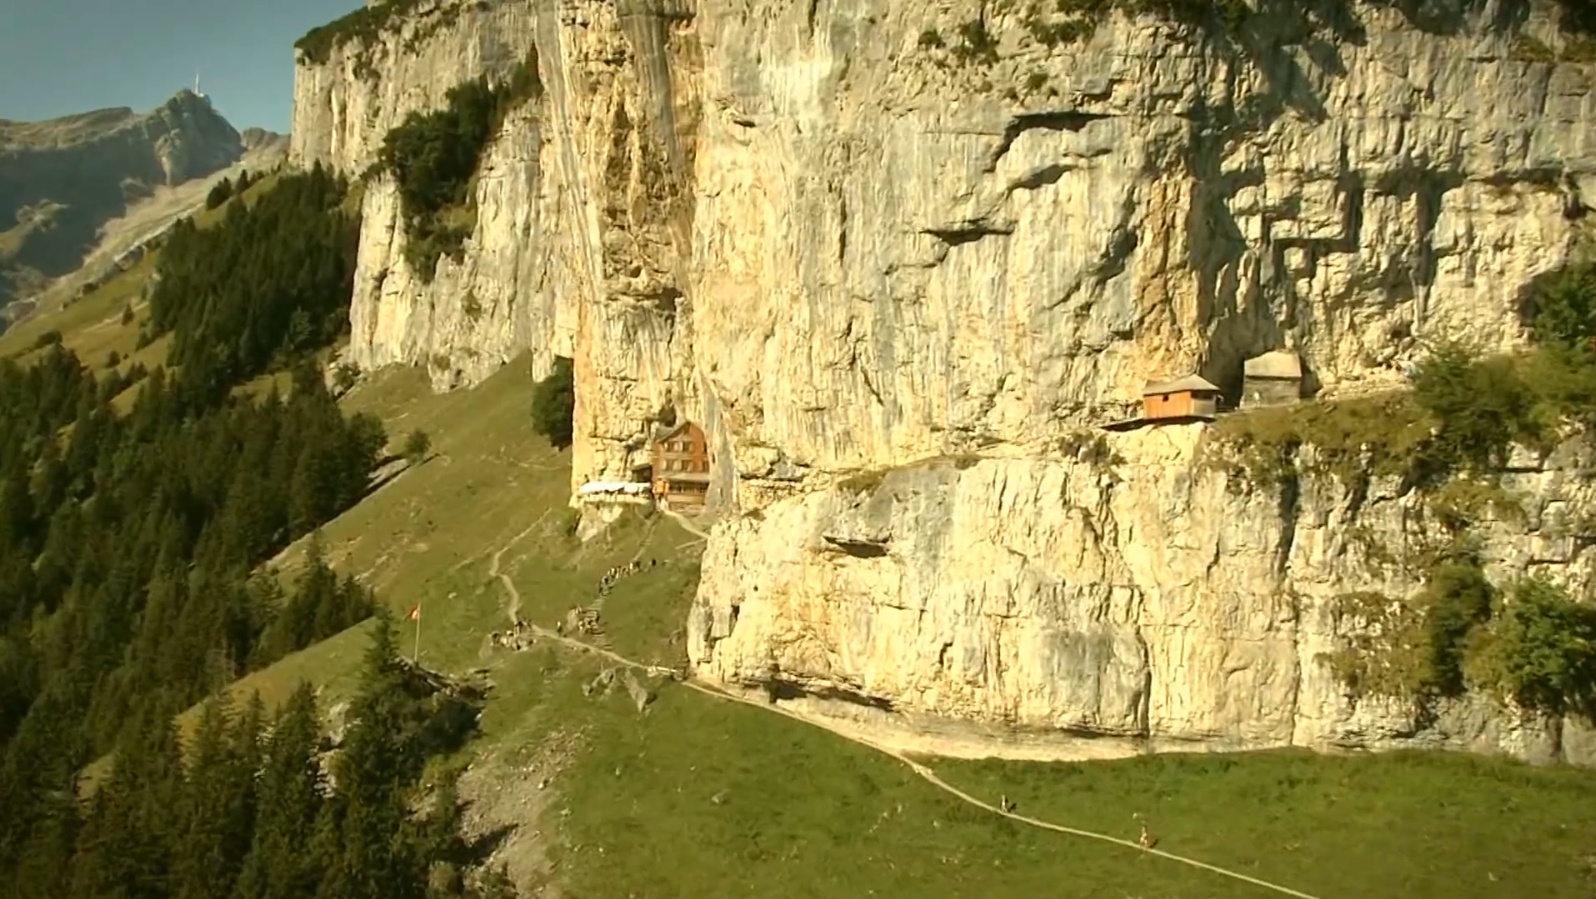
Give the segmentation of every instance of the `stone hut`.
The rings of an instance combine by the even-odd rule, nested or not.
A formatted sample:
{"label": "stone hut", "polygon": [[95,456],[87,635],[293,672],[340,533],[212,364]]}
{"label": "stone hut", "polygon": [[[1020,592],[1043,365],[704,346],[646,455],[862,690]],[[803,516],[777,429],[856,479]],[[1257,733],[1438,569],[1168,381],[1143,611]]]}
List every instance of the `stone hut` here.
{"label": "stone hut", "polygon": [[1173,420],[1177,421],[1193,419],[1212,420],[1216,417],[1219,388],[1199,375],[1192,375],[1176,380],[1148,384],[1143,393],[1143,420],[1148,421]]}
{"label": "stone hut", "polygon": [[1244,379],[1241,407],[1277,406],[1296,403],[1302,396],[1303,376],[1300,358],[1296,353],[1286,350],[1276,350],[1248,360],[1244,364]]}
{"label": "stone hut", "polygon": [[673,506],[702,506],[706,498],[710,476],[709,450],[706,436],[701,428],[690,422],[682,423],[657,433],[652,448],[652,465],[649,474],[656,499]]}

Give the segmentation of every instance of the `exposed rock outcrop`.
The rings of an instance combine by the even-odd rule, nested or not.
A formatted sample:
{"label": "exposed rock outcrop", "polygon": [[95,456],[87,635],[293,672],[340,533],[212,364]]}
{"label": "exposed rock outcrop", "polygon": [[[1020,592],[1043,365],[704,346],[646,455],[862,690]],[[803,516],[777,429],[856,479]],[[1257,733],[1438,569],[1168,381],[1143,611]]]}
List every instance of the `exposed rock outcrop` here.
{"label": "exposed rock outcrop", "polygon": [[[1335,632],[1324,599],[1353,582],[1403,583],[1341,551],[1355,529],[1402,541],[1401,500],[1351,508],[1330,484],[1307,484],[1290,505],[1192,468],[1193,433],[1163,430],[1121,438],[1130,469],[1048,461],[1038,450],[1073,429],[1121,414],[1147,380],[1195,372],[1234,390],[1244,357],[1288,344],[1305,358],[1310,382],[1335,395],[1390,383],[1427,337],[1463,337],[1491,349],[1520,343],[1514,295],[1530,277],[1563,263],[1596,196],[1596,114],[1588,40],[1563,32],[1550,4],[1424,4],[1423,19],[1375,2],[1264,3],[1243,24],[1196,29],[1152,18],[1110,17],[1079,42],[1047,39],[1051,13],[1007,2],[496,2],[440,0],[297,71],[294,158],[364,171],[389,128],[480,72],[503,72],[535,45],[544,96],[513,114],[487,153],[476,187],[478,223],[460,264],[445,261],[429,287],[406,269],[395,191],[378,179],[367,193],[351,357],[360,366],[424,361],[441,387],[472,383],[521,350],[574,356],[577,381],[575,482],[626,478],[662,409],[703,423],[714,445],[713,506],[748,513],[714,529],[694,622],[694,662],[709,675],[846,692],[905,715],[1221,745],[1441,743],[1583,758],[1577,740],[1467,704],[1420,729],[1396,708],[1351,707],[1315,660]],[[979,450],[1006,460],[898,476],[861,510],[822,489],[841,474]],[[1505,572],[1524,569],[1505,530],[1494,563]],[[1540,502],[1581,500],[1545,474]],[[1565,576],[1585,584],[1585,555],[1575,552]]]}
{"label": "exposed rock outcrop", "polygon": [[[870,706],[900,711],[921,730],[952,742],[985,734],[987,749],[1008,744],[1063,753],[1264,746],[1469,748],[1596,764],[1596,737],[1586,723],[1508,712],[1484,696],[1441,703],[1430,721],[1410,703],[1353,697],[1325,659],[1358,624],[1336,600],[1356,590],[1403,596],[1422,586],[1416,560],[1446,540],[1434,516],[1392,479],[1353,491],[1327,473],[1266,489],[1204,461],[1203,424],[1148,429],[1108,438],[1108,459],[1038,451],[1022,456],[932,461],[891,471],[872,485],[812,493],[718,525],[703,565],[704,581],[689,626],[690,652],[703,674],[788,695],[809,693],[832,701],[816,706],[890,727]],[[1480,531],[1492,578],[1505,581],[1528,573],[1578,588],[1593,583],[1592,559],[1572,520],[1596,498],[1572,446],[1546,463],[1528,462],[1504,486],[1527,499],[1523,520],[1503,516]]]}
{"label": "exposed rock outcrop", "polygon": [[[485,153],[474,185],[477,223],[462,263],[443,258],[430,285],[404,262],[405,233],[397,188],[386,175],[373,175],[365,195],[348,362],[365,369],[396,362],[426,364],[440,389],[477,382],[529,347],[537,351],[534,370],[546,371],[555,354],[572,356],[578,297],[589,296],[591,247],[574,170],[575,151],[548,130],[559,125],[545,105],[529,105],[511,113]],[[420,5],[410,16],[397,18],[375,38],[338,43],[325,64],[297,66],[292,162],[304,168],[318,161],[351,175],[365,174],[377,159],[384,137],[410,114],[439,108],[450,88],[484,74],[505,77],[531,52],[538,29],[533,3],[460,3],[447,1]]]}

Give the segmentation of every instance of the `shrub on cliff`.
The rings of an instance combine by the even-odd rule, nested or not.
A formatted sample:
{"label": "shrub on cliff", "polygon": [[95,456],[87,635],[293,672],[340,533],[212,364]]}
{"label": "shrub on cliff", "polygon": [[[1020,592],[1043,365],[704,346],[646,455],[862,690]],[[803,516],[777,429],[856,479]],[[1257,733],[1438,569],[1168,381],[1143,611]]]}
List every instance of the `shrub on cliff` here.
{"label": "shrub on cliff", "polygon": [[1432,570],[1424,588],[1406,599],[1396,599],[1377,593],[1349,593],[1338,598],[1335,608],[1338,617],[1355,619],[1362,624],[1348,629],[1340,648],[1324,658],[1332,671],[1356,696],[1380,695],[1422,702],[1441,696],[1457,696],[1466,689],[1464,655],[1474,630],[1491,617],[1494,590],[1474,560],[1463,559],[1443,562]]}
{"label": "shrub on cliff", "polygon": [[385,0],[375,5],[365,5],[331,22],[310,30],[294,44],[306,63],[317,65],[326,64],[333,50],[344,44],[353,41],[365,42],[377,37],[392,25],[401,21],[422,4],[423,0]]}
{"label": "shrub on cliff", "polygon": [[417,464],[424,461],[431,447],[430,437],[425,431],[418,429],[409,433],[404,446],[403,455],[410,464]]}
{"label": "shrub on cliff", "polygon": [[1548,429],[1538,407],[1536,392],[1520,375],[1513,359],[1502,357],[1481,359],[1458,343],[1441,343],[1421,365],[1413,382],[1417,401],[1437,421],[1434,435],[1422,450],[1424,474],[1441,479],[1456,469],[1493,470],[1504,464],[1514,443],[1534,445],[1542,443]]}
{"label": "shrub on cliff", "polygon": [[1448,562],[1440,565],[1432,572],[1426,587],[1417,600],[1423,611],[1424,642],[1428,653],[1425,688],[1444,697],[1459,695],[1465,690],[1464,667],[1464,651],[1473,629],[1491,618],[1494,589],[1477,564],[1466,562]]}
{"label": "shrub on cliff", "polygon": [[1580,712],[1588,716],[1596,711],[1596,606],[1575,601],[1563,589],[1544,581],[1532,579],[1515,584],[1508,601],[1497,608],[1497,618],[1489,627],[1478,630],[1470,641],[1468,673],[1471,681],[1483,687],[1498,690],[1525,707],[1554,714]]}
{"label": "shrub on cliff", "polygon": [[1552,714],[1596,714],[1596,606],[1573,599],[1561,588],[1536,578],[1519,581],[1507,591],[1496,590],[1473,560],[1440,563],[1431,573],[1424,589],[1405,601],[1361,592],[1340,597],[1339,614],[1361,619],[1362,626],[1351,629],[1341,649],[1325,658],[1332,670],[1357,695],[1377,695],[1401,698],[1425,704],[1436,698],[1457,696],[1472,688],[1508,698],[1525,708]]}
{"label": "shrub on cliff", "polygon": [[574,382],[572,360],[565,357],[555,357],[551,374],[535,384],[532,394],[531,414],[534,430],[547,437],[556,448],[563,449],[571,444],[573,433],[574,395]]}
{"label": "shrub on cliff", "polygon": [[535,58],[529,58],[504,82],[495,86],[484,76],[449,89],[444,108],[425,112],[415,111],[386,135],[375,167],[392,175],[399,193],[407,237],[406,260],[425,282],[431,282],[439,258],[446,254],[458,260],[475,225],[474,178],[482,153],[506,116],[517,105],[538,92]]}
{"label": "shrub on cliff", "polygon": [[1596,263],[1584,263],[1547,273],[1533,280],[1526,289],[1520,307],[1521,320],[1530,330],[1537,343],[1573,349],[1589,349],[1596,338]]}

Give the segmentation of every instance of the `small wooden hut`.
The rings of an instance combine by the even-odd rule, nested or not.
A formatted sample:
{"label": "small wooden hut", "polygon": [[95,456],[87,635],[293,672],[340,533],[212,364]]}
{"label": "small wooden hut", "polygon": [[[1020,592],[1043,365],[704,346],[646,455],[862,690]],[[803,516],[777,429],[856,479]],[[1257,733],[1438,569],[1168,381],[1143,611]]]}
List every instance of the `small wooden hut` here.
{"label": "small wooden hut", "polygon": [[1171,381],[1151,383],[1143,390],[1143,420],[1150,422],[1162,421],[1203,420],[1213,420],[1217,414],[1219,388],[1197,374]]}

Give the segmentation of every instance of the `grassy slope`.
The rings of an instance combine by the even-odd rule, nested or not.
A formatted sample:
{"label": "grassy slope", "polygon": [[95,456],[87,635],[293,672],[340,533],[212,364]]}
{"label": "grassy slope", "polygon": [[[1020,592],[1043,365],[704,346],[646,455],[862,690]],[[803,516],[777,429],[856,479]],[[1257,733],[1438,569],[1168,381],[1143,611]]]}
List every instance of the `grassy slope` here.
{"label": "grassy slope", "polygon": [[[569,459],[529,432],[526,411],[529,372],[523,359],[473,391],[432,397],[420,371],[390,371],[353,390],[344,405],[381,415],[396,446],[413,427],[433,436],[433,454],[324,529],[335,565],[365,577],[394,610],[423,604],[422,661],[455,673],[486,667],[495,684],[478,739],[460,763],[505,774],[472,794],[482,807],[504,806],[523,830],[555,835],[552,846],[511,846],[510,853],[552,853],[555,879],[583,899],[727,896],[1264,896],[1263,890],[1133,851],[1028,828],[967,806],[935,790],[896,762],[804,724],[656,681],[657,700],[641,715],[624,690],[585,694],[598,664],[546,646],[519,653],[488,650],[486,632],[506,625],[505,594],[493,576],[495,558],[522,595],[522,616],[549,625],[572,605],[589,602],[601,571],[635,557],[667,559],[665,567],[622,580],[605,605],[606,642],[624,654],[668,663],[682,659],[681,627],[696,578],[698,544],[669,520],[629,520],[586,547],[568,537]],[[1229,756],[1178,756],[1076,765],[939,761],[935,769],[979,797],[1016,799],[1021,813],[1135,839],[1139,811],[1164,848],[1327,897],[1590,896],[1596,889],[1596,777],[1587,772],[1534,769],[1449,755],[1325,757],[1292,752]],[[368,628],[363,625],[255,673],[234,688],[279,701],[303,678],[321,685],[327,707],[352,688]],[[75,327],[55,318],[71,346],[86,346],[96,316],[81,313]],[[295,546],[275,563],[290,577],[303,547]],[[558,765],[538,767],[548,747],[570,747]],[[530,818],[537,794],[554,803],[540,819]]]}
{"label": "grassy slope", "polygon": [[1019,763],[946,761],[936,767],[949,781],[982,796],[1005,792],[1024,814],[1133,837],[1138,829],[1130,814],[1141,813],[1161,848],[1323,896],[1596,896],[1596,776],[1574,769],[1537,769],[1517,763],[1453,754],[1404,753],[1329,757],[1291,750],[1235,755],[1162,756],[1086,764],[1039,765]]}
{"label": "grassy slope", "polygon": [[[138,326],[146,317],[146,304],[139,299],[140,290],[154,271],[155,258],[152,254],[75,302],[56,311],[29,317],[0,335],[0,356],[15,356],[20,364],[26,364],[37,356],[36,342],[45,332],[58,331],[63,335],[63,344],[76,353],[86,366],[103,370],[108,354],[113,351],[124,358],[135,355]],[[136,353],[136,357],[148,366],[164,358],[166,341],[162,340]],[[129,305],[135,306],[136,319],[125,326],[121,321],[122,311]]]}
{"label": "grassy slope", "polygon": [[[690,538],[672,523],[625,523],[604,543],[581,549],[559,529],[569,470],[525,425],[526,372],[519,362],[474,392],[426,397],[420,372],[393,373],[351,395],[350,405],[384,414],[396,442],[418,425],[432,433],[439,454],[327,528],[341,568],[368,574],[396,610],[424,603],[423,660],[456,672],[487,665],[496,684],[473,759],[521,771],[542,745],[580,745],[554,783],[560,812],[525,826],[561,832],[556,875],[573,895],[586,897],[922,895],[929,896],[1262,896],[1263,890],[1126,849],[1031,829],[957,803],[893,761],[813,727],[666,684],[642,716],[625,693],[583,694],[598,665],[543,646],[521,654],[487,653],[483,633],[503,625],[503,594],[489,578],[494,551],[532,527],[500,560],[523,596],[523,615],[548,625],[568,606],[588,600],[599,571],[643,551],[672,559],[667,568],[622,581],[604,607],[609,639],[623,653],[666,661],[681,658],[679,632],[693,583]],[[1006,794],[1027,814],[1136,839],[1136,812],[1145,815],[1161,847],[1323,896],[1589,896],[1596,883],[1596,776],[1446,755],[1323,757],[1287,752],[1231,756],[1175,756],[1083,765],[941,761],[933,766],[949,780],[991,800]],[[280,696],[299,675],[345,687],[362,642],[347,633],[248,680]],[[502,790],[532,789],[532,772]]]}
{"label": "grassy slope", "polygon": [[[96,370],[103,370],[109,354],[114,351],[122,360],[119,367],[124,371],[136,362],[143,362],[147,368],[164,361],[170,337],[164,337],[141,349],[137,348],[138,329],[148,317],[148,304],[140,299],[140,291],[154,272],[159,253],[158,249],[125,271],[119,273],[83,297],[60,308],[41,312],[18,323],[0,335],[0,357],[15,357],[20,364],[27,364],[39,352],[34,345],[41,335],[53,330],[62,333],[63,344],[76,353],[84,364]],[[244,202],[249,202],[276,183],[277,175],[272,174],[253,185],[244,193]],[[206,210],[195,215],[196,224],[204,229],[219,221],[225,210],[224,206],[214,210]],[[126,325],[121,322],[122,311],[129,305],[135,310],[135,319]]]}

